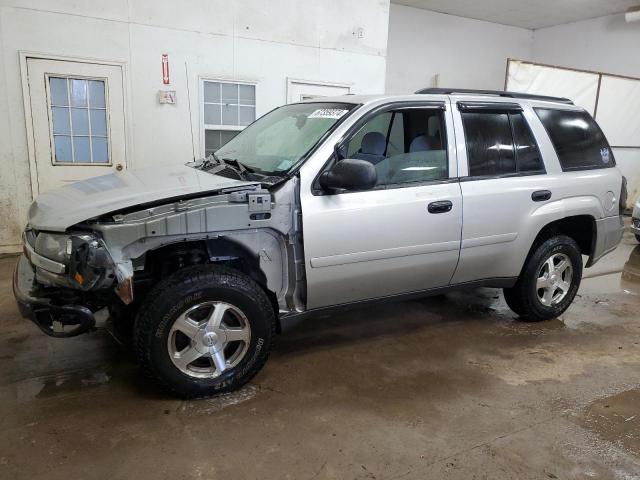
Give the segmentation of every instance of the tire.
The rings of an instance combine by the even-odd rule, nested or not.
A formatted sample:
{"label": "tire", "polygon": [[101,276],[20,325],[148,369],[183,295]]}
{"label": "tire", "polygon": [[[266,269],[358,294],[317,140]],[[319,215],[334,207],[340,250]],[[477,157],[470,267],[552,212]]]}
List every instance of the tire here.
{"label": "tire", "polygon": [[[198,398],[236,390],[250,380],[263,366],[269,355],[275,332],[276,323],[273,309],[264,291],[249,277],[235,270],[223,266],[199,265],[181,270],[159,283],[149,294],[139,309],[134,328],[134,345],[138,360],[148,375],[155,380],[167,391],[182,398]],[[220,312],[216,327],[216,312]],[[237,337],[243,340],[230,340]]]}
{"label": "tire", "polygon": [[636,241],[637,240],[640,244],[640,234],[635,234]]}
{"label": "tire", "polygon": [[[527,260],[519,277],[514,287],[504,289],[504,296],[507,304],[511,310],[518,314],[520,319],[527,321],[541,321],[554,318],[562,314],[569,306],[574,299],[580,285],[582,274],[582,258],[580,248],[572,238],[564,235],[558,235],[550,238],[538,245]],[[552,268],[549,262],[554,263]]]}

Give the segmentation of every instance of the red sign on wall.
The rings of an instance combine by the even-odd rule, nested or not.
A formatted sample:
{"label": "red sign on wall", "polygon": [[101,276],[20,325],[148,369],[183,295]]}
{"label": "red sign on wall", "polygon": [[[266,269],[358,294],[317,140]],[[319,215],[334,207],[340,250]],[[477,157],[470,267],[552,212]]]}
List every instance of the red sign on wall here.
{"label": "red sign on wall", "polygon": [[168,54],[162,54],[162,78],[163,84],[168,85],[170,82],[169,69],[169,65]]}

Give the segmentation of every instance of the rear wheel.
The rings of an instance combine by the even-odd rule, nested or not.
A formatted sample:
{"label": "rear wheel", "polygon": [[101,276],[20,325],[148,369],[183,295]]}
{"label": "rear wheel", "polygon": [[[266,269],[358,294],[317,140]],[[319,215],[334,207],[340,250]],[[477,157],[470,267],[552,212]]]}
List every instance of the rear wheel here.
{"label": "rear wheel", "polygon": [[173,393],[186,398],[201,397],[237,389],[245,383],[259,371],[267,359],[275,330],[275,319],[273,309],[264,291],[249,277],[234,270],[217,266],[203,265],[188,268],[178,272],[161,283],[151,292],[140,308],[134,331],[136,353],[145,370],[164,387]]}
{"label": "rear wheel", "polygon": [[580,250],[573,238],[563,235],[550,238],[539,245],[527,261],[517,282],[513,288],[504,289],[504,295],[508,306],[524,320],[533,321],[539,321],[554,318],[563,313],[569,306],[573,300],[579,287],[582,274],[582,259]]}

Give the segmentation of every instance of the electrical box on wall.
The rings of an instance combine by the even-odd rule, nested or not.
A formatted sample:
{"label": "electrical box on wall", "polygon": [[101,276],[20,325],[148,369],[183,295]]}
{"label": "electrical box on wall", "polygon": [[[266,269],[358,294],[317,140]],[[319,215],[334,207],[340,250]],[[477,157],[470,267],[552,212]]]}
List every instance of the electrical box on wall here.
{"label": "electrical box on wall", "polygon": [[158,95],[158,100],[160,104],[175,104],[176,102],[176,91],[174,90],[159,90]]}

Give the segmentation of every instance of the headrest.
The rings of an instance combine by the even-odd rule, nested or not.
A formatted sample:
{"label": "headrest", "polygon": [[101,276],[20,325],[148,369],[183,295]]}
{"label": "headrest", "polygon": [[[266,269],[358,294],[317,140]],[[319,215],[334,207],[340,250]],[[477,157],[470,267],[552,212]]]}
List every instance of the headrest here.
{"label": "headrest", "polygon": [[361,153],[368,154],[379,155],[383,155],[385,150],[385,143],[386,145],[385,137],[382,133],[378,132],[369,132],[363,136],[361,144]]}

